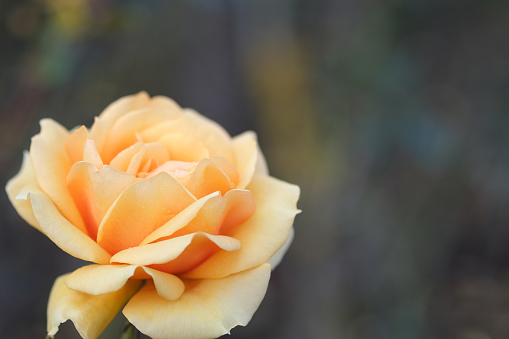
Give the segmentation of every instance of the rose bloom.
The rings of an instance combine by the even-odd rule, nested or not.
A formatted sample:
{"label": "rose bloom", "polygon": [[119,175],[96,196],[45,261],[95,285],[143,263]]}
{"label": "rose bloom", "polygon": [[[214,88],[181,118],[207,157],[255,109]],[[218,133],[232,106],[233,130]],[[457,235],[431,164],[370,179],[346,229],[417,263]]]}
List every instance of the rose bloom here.
{"label": "rose bloom", "polygon": [[233,138],[218,124],[189,109],[183,109],[170,99],[160,96],[151,98],[144,92],[116,100],[99,115],[90,129],[83,126],[69,131],[51,119],[41,120],[41,132],[32,139],[30,151],[25,153],[21,171],[7,183],[6,190],[10,200],[23,219],[48,237],[64,251],[75,257],[93,263],[56,279],[50,295],[47,312],[47,334],[54,337],[60,324],[70,319],[83,338],[96,338],[121,309],[128,320],[143,333],[154,338],[213,338],[228,333],[232,327],[248,323],[264,297],[272,269],[278,264],[293,238],[293,224],[299,192],[299,187],[270,177],[254,132],[247,132]]}

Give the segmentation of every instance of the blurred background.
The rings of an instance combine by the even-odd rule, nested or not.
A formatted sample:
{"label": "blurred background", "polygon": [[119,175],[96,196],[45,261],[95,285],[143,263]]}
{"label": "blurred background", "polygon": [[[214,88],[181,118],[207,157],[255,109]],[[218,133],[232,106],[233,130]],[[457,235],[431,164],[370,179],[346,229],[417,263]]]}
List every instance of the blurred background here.
{"label": "blurred background", "polygon": [[[53,118],[68,128],[84,124],[90,127],[96,114],[117,98],[144,90],[153,95],[165,95],[221,123],[233,136],[251,128],[257,132],[273,176],[301,185],[302,191],[295,241],[282,264],[274,272],[267,296],[248,327],[234,329],[230,338],[418,339],[431,338],[493,339],[509,337],[509,5],[508,1],[398,0],[235,0],[127,1],[101,0],[1,0],[0,11],[0,187],[17,172],[41,118]],[[0,194],[0,332],[2,338],[44,338],[46,302],[55,278],[85,264],[62,252],[47,238],[26,224],[16,213],[4,194]],[[79,338],[71,324],[65,323],[56,338]],[[100,338],[118,338],[121,318]]]}

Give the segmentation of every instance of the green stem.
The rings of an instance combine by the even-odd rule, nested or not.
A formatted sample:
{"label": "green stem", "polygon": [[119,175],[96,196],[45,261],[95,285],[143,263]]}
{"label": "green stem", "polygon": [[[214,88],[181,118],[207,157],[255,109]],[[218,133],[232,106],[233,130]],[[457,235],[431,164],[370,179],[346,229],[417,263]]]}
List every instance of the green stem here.
{"label": "green stem", "polygon": [[139,331],[134,325],[129,322],[128,322],[124,328],[123,333],[122,331],[121,338],[119,339],[140,339],[141,334]]}

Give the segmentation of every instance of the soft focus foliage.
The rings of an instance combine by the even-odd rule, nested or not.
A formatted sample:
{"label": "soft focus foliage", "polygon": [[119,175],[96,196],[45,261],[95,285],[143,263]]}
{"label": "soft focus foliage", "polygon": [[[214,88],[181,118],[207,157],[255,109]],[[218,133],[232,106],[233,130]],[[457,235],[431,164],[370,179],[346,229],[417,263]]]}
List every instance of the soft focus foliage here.
{"label": "soft focus foliage", "polygon": [[[283,264],[274,273],[268,295],[250,326],[233,334],[232,338],[504,338],[509,332],[507,297],[509,289],[509,177],[508,62],[509,6],[506,1],[371,1],[367,0],[269,1],[79,1],[65,7],[66,1],[6,1],[1,2],[0,55],[0,177],[5,181],[18,170],[22,149],[27,149],[42,117],[52,117],[68,128],[81,124],[91,125],[94,114],[115,98],[144,89],[153,94],[166,94],[218,121],[233,135],[249,129],[257,130],[273,174],[300,185],[303,189],[302,214],[296,223],[296,238]],[[0,329],[5,337],[34,338],[44,331],[45,298],[54,278],[83,264],[63,258],[57,248],[21,222],[3,196],[0,247],[2,269],[0,303],[2,310]]]}

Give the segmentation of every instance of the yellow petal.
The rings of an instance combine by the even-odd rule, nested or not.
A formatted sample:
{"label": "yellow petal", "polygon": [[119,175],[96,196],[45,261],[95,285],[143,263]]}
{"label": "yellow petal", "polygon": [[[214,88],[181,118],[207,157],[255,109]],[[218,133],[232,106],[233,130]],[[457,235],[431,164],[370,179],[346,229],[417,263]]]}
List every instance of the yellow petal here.
{"label": "yellow petal", "polygon": [[187,280],[185,291],[179,299],[174,301],[168,301],[158,296],[153,285],[149,283],[136,294],[128,303],[123,311],[128,320],[143,333],[153,338],[164,339],[176,338],[183,339],[192,339],[215,338],[228,333],[235,326],[245,326],[250,320],[262,301],[266,291],[270,275],[270,265],[263,265],[252,269],[217,280]]}
{"label": "yellow petal", "polygon": [[172,160],[188,162],[197,161],[209,157],[209,152],[200,140],[192,135],[181,133],[168,133],[161,137],[158,141],[164,145],[168,151],[170,159]]}
{"label": "yellow petal", "polygon": [[118,153],[111,161],[109,165],[114,168],[124,172],[126,172],[134,156],[139,153],[143,146],[143,142],[137,142]]}
{"label": "yellow petal", "polygon": [[205,238],[216,245],[220,248],[227,251],[233,251],[240,248],[240,244],[238,240],[230,237],[218,235],[212,235],[200,232],[190,234],[158,242],[127,249],[117,253],[111,259],[111,263],[119,263],[139,265],[144,265],[161,264],[166,263],[175,259],[191,244],[194,239]]}
{"label": "yellow petal", "polygon": [[32,207],[28,197],[28,192],[41,191],[36,179],[35,174],[30,156],[28,152],[24,152],[23,156],[23,160],[20,171],[12,178],[7,183],[6,188],[6,192],[10,201],[18,213],[25,221],[38,230],[42,231],[38,223],[33,214]]}
{"label": "yellow petal", "polygon": [[65,145],[67,153],[71,162],[71,164],[83,160],[83,153],[86,140],[88,136],[88,132],[85,126],[81,126],[81,127],[69,134]]}
{"label": "yellow petal", "polygon": [[279,264],[289,248],[294,238],[294,229],[293,227],[288,238],[284,245],[266,262],[271,265],[271,269],[274,270]]}
{"label": "yellow petal", "polygon": [[73,165],[68,176],[68,187],[71,194],[79,209],[88,231],[91,238],[96,239],[99,226],[111,205],[125,189],[137,181],[135,176],[125,173],[108,166],[104,166],[100,171],[95,166],[86,162],[78,162]]}
{"label": "yellow petal", "polygon": [[99,228],[97,242],[110,253],[114,254],[124,249],[136,246],[151,233],[156,229],[164,224],[196,200],[181,184],[167,173],[162,172],[153,177],[141,180],[127,188],[110,207]]}
{"label": "yellow petal", "polygon": [[76,206],[67,188],[66,181],[67,175],[71,167],[71,162],[66,151],[66,143],[68,136],[67,130],[51,119],[43,119],[41,122],[41,132],[32,138],[30,153],[38,182],[43,191],[48,195],[65,217],[77,228],[85,233],[87,232],[84,223]]}
{"label": "yellow petal", "polygon": [[90,129],[89,134],[89,138],[94,141],[96,148],[101,155],[108,135],[109,130],[111,127],[112,123],[98,117],[94,117],[94,122]]}
{"label": "yellow petal", "polygon": [[254,132],[248,131],[234,138],[232,142],[232,147],[236,162],[238,172],[240,177],[236,188],[244,189],[249,184],[255,172],[258,156],[258,151],[256,135]]}
{"label": "yellow petal", "polygon": [[297,186],[266,176],[255,175],[247,188],[252,192],[256,205],[256,210],[253,216],[237,227],[233,227],[230,231],[220,233],[238,239],[242,247],[237,251],[231,252],[219,251],[201,265],[183,276],[190,278],[219,278],[254,267],[266,262],[281,248],[290,235],[295,215],[299,212],[296,208],[296,204],[300,192]]}
{"label": "yellow petal", "polygon": [[144,108],[150,104],[150,97],[146,92],[142,91],[134,95],[131,95],[123,97],[115,101],[106,107],[103,111],[99,116],[99,118],[106,121],[110,123],[114,123],[123,116],[130,112]]}
{"label": "yellow petal", "polygon": [[56,279],[50,294],[47,312],[47,330],[49,336],[53,336],[57,333],[59,325],[70,319],[74,324],[81,337],[85,339],[94,339],[98,337],[125,304],[139,288],[140,281],[130,281],[121,289],[115,292],[98,296],[86,294],[68,289],[64,282],[67,276],[66,274]]}
{"label": "yellow petal", "polygon": [[85,143],[83,153],[83,161],[88,162],[92,164],[99,169],[101,169],[103,165],[103,162],[101,157],[96,147],[94,140],[88,139]]}
{"label": "yellow petal", "polygon": [[205,146],[208,150],[211,157],[216,156],[224,157],[233,163],[234,159],[233,153],[231,149],[231,137],[220,125],[191,109],[185,108],[187,109],[183,109],[184,114],[179,121],[179,127],[180,132],[188,135],[192,135],[198,138]]}
{"label": "yellow petal", "polygon": [[107,164],[112,159],[122,150],[132,145],[138,141],[138,134],[150,127],[161,123],[165,121],[175,119],[177,114],[177,113],[169,110],[150,106],[139,110],[131,112],[123,116],[115,122],[109,132],[102,155]]}
{"label": "yellow petal", "polygon": [[168,237],[178,230],[183,228],[191,222],[196,217],[203,207],[207,201],[211,199],[220,195],[219,192],[215,192],[198,200],[193,203],[187,207],[173,218],[163,225],[155,230],[144,239],[139,245],[144,245],[155,241],[164,237]]}
{"label": "yellow petal", "polygon": [[217,192],[208,195],[195,202],[144,239],[141,244],[145,244],[166,239],[170,237],[176,237],[192,233],[203,232],[210,234],[219,234],[227,232],[253,215],[255,208],[253,197],[250,191],[234,189],[227,192],[224,197]]}
{"label": "yellow petal", "polygon": [[200,161],[195,170],[188,178],[186,186],[195,197],[200,198],[212,193],[219,190],[223,195],[230,190],[234,188],[234,184],[230,180],[226,173],[219,168],[211,159],[204,159]]}
{"label": "yellow petal", "polygon": [[199,265],[214,253],[220,250],[233,251],[240,248],[240,244],[236,239],[224,236],[216,236],[203,233],[196,233],[188,235],[138,247],[128,249],[122,252],[118,253],[116,258],[112,258],[113,262],[117,261],[124,262],[145,262],[155,269],[164,272],[173,274],[177,274],[189,271]]}
{"label": "yellow petal", "polygon": [[145,92],[142,91],[135,95],[123,97],[110,104],[95,120],[90,130],[90,139],[93,139],[100,154],[102,153],[111,128],[118,119],[130,112],[138,110],[148,106],[151,102],[149,95]]}
{"label": "yellow petal", "polygon": [[269,176],[269,172],[266,160],[261,149],[258,144],[257,151],[257,160],[255,169],[257,174],[268,176]]}
{"label": "yellow petal", "polygon": [[109,263],[111,256],[94,241],[88,236],[79,230],[65,218],[62,216],[57,208],[52,202],[47,195],[41,192],[31,192],[29,195],[34,215],[40,226],[43,233],[47,235],[56,245],[66,252],[77,258],[98,263]]}
{"label": "yellow petal", "polygon": [[66,278],[65,283],[69,289],[93,295],[101,295],[106,294],[120,290],[133,276],[140,276],[143,278],[148,278],[152,277],[158,292],[162,297],[168,300],[175,300],[179,298],[184,291],[184,283],[176,276],[149,268],[136,265],[90,265],[79,268]]}

